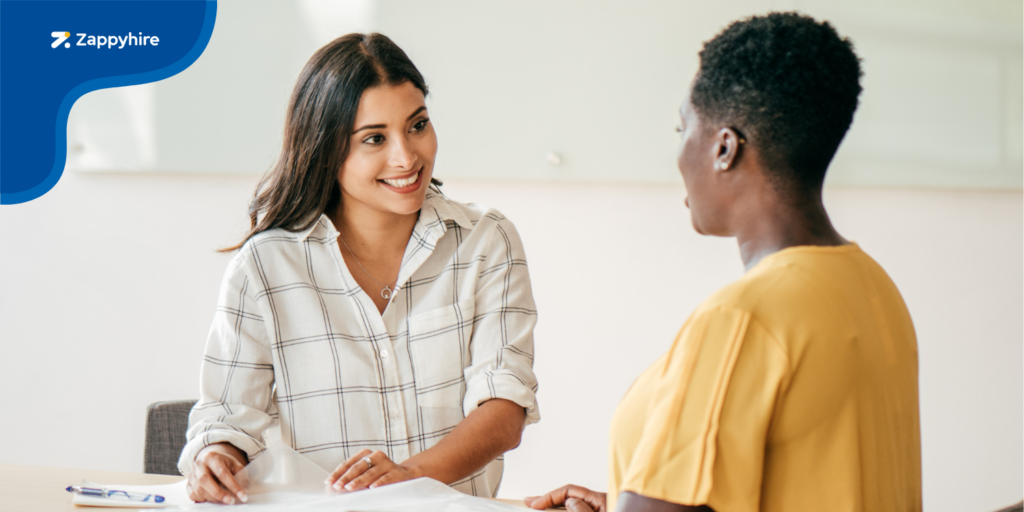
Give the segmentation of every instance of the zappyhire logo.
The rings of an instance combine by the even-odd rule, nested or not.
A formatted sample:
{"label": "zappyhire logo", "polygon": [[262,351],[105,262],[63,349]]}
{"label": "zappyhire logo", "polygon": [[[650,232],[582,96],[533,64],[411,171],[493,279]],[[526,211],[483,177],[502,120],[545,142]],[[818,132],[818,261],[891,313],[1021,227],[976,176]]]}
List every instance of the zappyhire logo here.
{"label": "zappyhire logo", "polygon": [[[87,33],[79,33],[73,34],[76,39],[74,46],[93,47],[99,49],[122,49],[128,46],[158,46],[160,41],[158,36],[145,35],[141,32],[134,34],[130,32],[125,36],[113,35],[91,35]],[[72,43],[67,40],[72,37],[72,32],[62,31],[55,31],[50,34],[55,39],[50,46],[55,49],[62,45],[66,48],[73,47]]]}

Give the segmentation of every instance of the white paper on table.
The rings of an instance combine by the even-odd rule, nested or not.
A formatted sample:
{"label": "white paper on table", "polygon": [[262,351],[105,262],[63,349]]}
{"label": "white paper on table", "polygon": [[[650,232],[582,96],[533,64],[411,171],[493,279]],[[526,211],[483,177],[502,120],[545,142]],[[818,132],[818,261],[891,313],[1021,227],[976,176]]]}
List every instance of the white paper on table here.
{"label": "white paper on table", "polygon": [[235,476],[248,490],[248,502],[227,508],[212,504],[193,504],[175,510],[193,511],[217,508],[224,512],[313,512],[329,510],[333,512],[468,512],[472,511],[491,512],[524,512],[530,509],[461,493],[440,482],[427,478],[421,478],[368,490],[351,492],[333,490],[323,483],[330,473],[284,444],[268,449]]}
{"label": "white paper on table", "polygon": [[349,492],[335,490],[324,484],[330,473],[285,444],[277,444],[270,447],[236,475],[236,479],[246,489],[248,500],[245,506],[255,509],[259,505],[289,504],[304,503]]}
{"label": "white paper on table", "polygon": [[79,506],[115,507],[132,508],[162,508],[188,505],[194,503],[189,499],[185,486],[185,480],[173,484],[151,485],[101,485],[83,479],[81,487],[103,488],[134,493],[164,496],[164,502],[156,503],[151,500],[145,502],[116,498],[107,498],[77,494],[73,495],[72,504]]}
{"label": "white paper on table", "polygon": [[330,473],[283,443],[269,448],[239,472],[235,477],[251,496],[277,492],[331,494],[325,483]]}
{"label": "white paper on table", "polygon": [[341,512],[465,512],[471,511],[492,512],[523,512],[531,509],[521,506],[512,505],[489,499],[466,495],[438,481],[428,478],[420,478],[372,489],[335,496],[306,504],[293,504],[286,510],[298,512],[330,511]]}
{"label": "white paper on table", "polygon": [[[236,480],[245,488],[248,500],[245,504],[237,504],[229,510],[233,510],[241,506],[245,511],[265,511],[287,510],[293,505],[319,501],[327,497],[336,496],[348,492],[335,490],[324,484],[330,473],[286,445],[275,443],[234,476]],[[200,510],[222,506],[218,504],[194,504],[190,501],[188,505],[174,510]]]}

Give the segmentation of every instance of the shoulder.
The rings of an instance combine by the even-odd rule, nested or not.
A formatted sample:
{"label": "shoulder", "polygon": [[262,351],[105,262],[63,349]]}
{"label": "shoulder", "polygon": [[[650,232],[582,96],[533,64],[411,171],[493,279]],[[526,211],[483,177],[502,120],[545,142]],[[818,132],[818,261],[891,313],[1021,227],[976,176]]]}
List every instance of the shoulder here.
{"label": "shoulder", "polygon": [[756,313],[764,303],[787,299],[794,294],[799,294],[801,289],[806,284],[799,274],[799,268],[786,264],[772,265],[768,268],[760,267],[749,272],[739,279],[725,286],[714,293],[701,305],[701,309],[730,308]]}
{"label": "shoulder", "polygon": [[519,233],[511,221],[501,212],[493,207],[476,203],[462,203],[438,194],[432,194],[427,197],[421,216],[429,215],[431,219],[435,215],[445,220],[446,230],[449,234],[454,233],[460,253],[482,256],[486,259],[494,258],[525,263],[526,258],[523,243]]}
{"label": "shoulder", "polygon": [[308,242],[324,244],[329,243],[334,240],[336,232],[326,215],[320,214],[315,219],[309,218],[306,222],[313,222],[307,226],[303,226],[293,230],[279,227],[257,233],[244,243],[238,251],[239,254],[247,254],[253,257],[280,252],[301,251],[303,242]]}
{"label": "shoulder", "polygon": [[515,226],[504,214],[495,208],[480,203],[465,203],[457,201],[437,193],[431,192],[424,202],[423,211],[430,213],[445,221],[451,226],[456,225],[462,229],[464,233],[475,238],[489,238],[497,232],[515,232]]}
{"label": "shoulder", "polygon": [[297,265],[305,262],[303,242],[309,242],[315,244],[325,244],[331,242],[333,229],[325,217],[321,216],[318,220],[304,230],[294,232],[283,228],[270,229],[256,234],[249,238],[239,249],[234,252],[228,266],[228,274],[237,274],[244,273],[254,277],[270,268],[277,268]]}
{"label": "shoulder", "polygon": [[821,299],[839,292],[845,292],[850,281],[857,281],[851,274],[859,274],[866,264],[874,262],[856,246],[835,247],[797,247],[786,249],[767,257],[738,280],[723,288],[709,298],[708,304],[726,304],[754,313],[763,312],[767,308],[777,312],[779,306],[796,306]]}
{"label": "shoulder", "polygon": [[894,310],[904,303],[885,271],[855,244],[836,247],[797,247],[786,249],[768,257],[749,271],[742,278],[718,291],[703,304],[702,308],[729,307],[748,312],[752,318],[781,340],[846,336],[858,332],[864,317],[863,312],[872,310],[871,300],[880,300]]}
{"label": "shoulder", "polygon": [[232,264],[245,268],[260,264],[266,263],[270,260],[276,259],[275,256],[283,252],[293,251],[299,249],[298,239],[295,234],[280,228],[276,228],[258,233],[245,242],[233,255]]}
{"label": "shoulder", "polygon": [[699,326],[697,331],[706,331],[716,326],[723,330],[731,330],[738,333],[741,325],[743,331],[752,328],[769,336],[785,346],[793,327],[804,324],[808,310],[821,301],[820,290],[805,267],[789,258],[781,258],[770,256],[737,280],[720,289],[703,302],[694,313],[692,321]]}

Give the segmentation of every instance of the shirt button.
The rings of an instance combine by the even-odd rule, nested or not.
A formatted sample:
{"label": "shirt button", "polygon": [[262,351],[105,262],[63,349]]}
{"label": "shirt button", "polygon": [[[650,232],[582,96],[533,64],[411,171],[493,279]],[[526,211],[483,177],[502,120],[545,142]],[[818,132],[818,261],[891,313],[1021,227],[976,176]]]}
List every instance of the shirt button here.
{"label": "shirt button", "polygon": [[385,349],[380,352],[382,358],[387,358],[389,354],[388,350]]}
{"label": "shirt button", "polygon": [[390,415],[390,419],[393,420],[398,420],[399,418],[399,414],[397,413],[391,413]]}

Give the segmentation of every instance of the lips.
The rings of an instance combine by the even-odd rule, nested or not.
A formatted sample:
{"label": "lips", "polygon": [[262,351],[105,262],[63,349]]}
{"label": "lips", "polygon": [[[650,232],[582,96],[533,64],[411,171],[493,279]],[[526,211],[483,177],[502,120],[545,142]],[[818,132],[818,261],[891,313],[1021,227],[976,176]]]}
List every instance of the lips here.
{"label": "lips", "polygon": [[413,175],[405,178],[397,179],[384,179],[380,180],[387,184],[397,188],[403,188],[411,185],[417,182],[421,173],[418,171]]}
{"label": "lips", "polygon": [[424,168],[420,169],[408,175],[391,178],[380,179],[376,180],[381,183],[393,191],[404,193],[412,192],[419,189],[421,182],[421,178]]}

